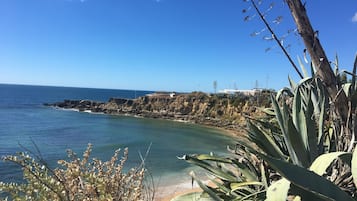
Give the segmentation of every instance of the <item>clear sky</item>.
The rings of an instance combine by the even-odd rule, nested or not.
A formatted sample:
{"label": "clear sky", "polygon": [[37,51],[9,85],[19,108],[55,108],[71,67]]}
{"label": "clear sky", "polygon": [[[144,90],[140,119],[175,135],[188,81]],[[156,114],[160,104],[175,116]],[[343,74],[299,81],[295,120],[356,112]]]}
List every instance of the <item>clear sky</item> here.
{"label": "clear sky", "polygon": [[[217,80],[217,89],[233,88],[248,89],[258,86],[279,89],[288,85],[287,75],[297,79],[297,75],[275,43],[261,39],[270,34],[265,31],[252,38],[251,33],[262,30],[264,26],[252,10],[249,10],[249,3],[245,3],[241,0],[0,0],[0,83],[106,88],[179,91],[213,91],[213,82]],[[340,68],[351,70],[357,49],[357,0],[306,0],[306,7],[314,28],[319,30],[319,37],[330,59],[334,59],[335,54],[339,54]],[[267,18],[276,30],[279,36],[283,36],[288,30],[294,27],[288,8],[281,0],[276,0],[272,10],[267,13]],[[294,60],[298,55],[303,56],[303,42],[292,32],[284,41],[284,45],[292,45],[288,49]],[[272,1],[264,0],[261,8],[264,12]],[[277,16],[283,16],[283,21],[278,25],[272,22]],[[251,16],[251,20],[244,22],[245,15]],[[248,13],[242,14],[242,9],[248,9]],[[267,47],[272,50],[266,52]]]}

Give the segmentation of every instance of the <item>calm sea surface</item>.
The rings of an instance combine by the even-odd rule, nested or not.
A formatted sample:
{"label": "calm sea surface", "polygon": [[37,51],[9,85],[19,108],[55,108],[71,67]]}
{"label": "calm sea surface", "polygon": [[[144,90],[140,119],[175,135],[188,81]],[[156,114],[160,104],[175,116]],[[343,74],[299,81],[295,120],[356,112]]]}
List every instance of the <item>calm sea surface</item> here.
{"label": "calm sea surface", "polygon": [[[109,160],[117,148],[129,147],[129,159],[126,166],[132,167],[140,163],[139,152],[144,155],[148,147],[152,144],[149,154],[146,160],[147,168],[160,183],[174,183],[181,179],[189,179],[188,172],[192,167],[183,161],[177,160],[176,156],[181,156],[188,153],[207,153],[211,151],[218,153],[225,153],[226,146],[234,143],[231,138],[221,134],[219,130],[186,123],[122,116],[115,116],[99,114],[82,113],[68,110],[61,110],[43,106],[43,103],[49,103],[61,101],[65,99],[86,99],[102,101],[106,101],[111,97],[133,98],[137,96],[141,96],[152,92],[144,91],[116,90],[56,87],[31,86],[15,85],[6,85],[0,84],[0,156],[11,154],[25,150],[18,144],[36,152],[32,140],[38,146],[43,157],[52,167],[56,167],[56,161],[60,159],[66,159],[66,149],[72,149],[81,156],[88,143],[92,143],[94,146],[92,155],[103,160]],[[6,162],[0,161],[0,181],[18,181],[22,176],[19,168]]]}

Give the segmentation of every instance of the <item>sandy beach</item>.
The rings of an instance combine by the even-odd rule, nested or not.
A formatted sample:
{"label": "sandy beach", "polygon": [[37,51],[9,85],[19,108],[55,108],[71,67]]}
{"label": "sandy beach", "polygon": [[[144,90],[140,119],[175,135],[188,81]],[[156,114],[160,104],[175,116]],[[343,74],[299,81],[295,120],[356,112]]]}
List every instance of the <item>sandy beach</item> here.
{"label": "sandy beach", "polygon": [[[177,184],[167,185],[161,185],[156,188],[156,191],[154,201],[170,201],[174,198],[180,195],[182,195],[193,192],[202,192],[202,190],[195,181],[192,186],[192,181],[188,178],[187,181],[181,182]],[[242,131],[239,131],[222,128],[211,126],[205,126],[213,128],[220,130],[222,135],[226,135],[231,137],[234,139],[241,139],[244,134]],[[202,182],[209,185],[213,185],[212,184],[209,180],[206,180]]]}
{"label": "sandy beach", "polygon": [[166,186],[158,187],[156,192],[155,201],[169,201],[175,197],[179,195],[185,194],[191,192],[197,192],[202,191],[198,186],[198,185],[194,183],[193,187],[190,180],[187,182],[175,185]]}
{"label": "sandy beach", "polygon": [[[156,195],[154,201],[170,201],[174,198],[180,195],[182,195],[193,192],[202,192],[201,188],[200,188],[196,182],[193,183],[193,186],[190,180],[186,182],[180,183],[176,185],[162,186],[157,188]],[[204,181],[202,182],[211,186],[210,181],[206,180],[208,181]]]}

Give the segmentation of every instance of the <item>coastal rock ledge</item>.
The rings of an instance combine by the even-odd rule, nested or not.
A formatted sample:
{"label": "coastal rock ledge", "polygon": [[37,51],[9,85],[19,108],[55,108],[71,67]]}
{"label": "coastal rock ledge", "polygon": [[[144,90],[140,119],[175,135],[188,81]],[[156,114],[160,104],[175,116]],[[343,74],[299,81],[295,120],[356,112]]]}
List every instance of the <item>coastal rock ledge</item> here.
{"label": "coastal rock ledge", "polygon": [[90,112],[117,115],[125,115],[138,116],[148,118],[154,118],[167,119],[194,123],[230,129],[234,129],[241,128],[245,126],[244,116],[248,115],[254,117],[262,115],[256,107],[266,107],[270,106],[268,95],[264,94],[249,96],[240,94],[232,95],[221,94],[217,95],[208,94],[200,92],[193,92],[184,94],[168,93],[155,93],[140,97],[136,99],[110,98],[108,102],[102,102],[87,100],[65,100],[62,102],[44,104],[44,105],[58,108],[69,109],[73,109],[84,112]]}

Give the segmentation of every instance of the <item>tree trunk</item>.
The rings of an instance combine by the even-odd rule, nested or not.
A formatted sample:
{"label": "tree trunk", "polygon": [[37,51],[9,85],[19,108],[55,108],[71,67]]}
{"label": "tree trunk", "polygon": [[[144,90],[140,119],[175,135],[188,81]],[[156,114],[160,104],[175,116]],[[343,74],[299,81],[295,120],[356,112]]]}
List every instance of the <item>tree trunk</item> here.
{"label": "tree trunk", "polygon": [[298,31],[302,38],[304,42],[306,48],[311,57],[312,63],[316,70],[318,75],[324,83],[330,95],[330,97],[334,103],[336,108],[336,113],[340,116],[343,123],[346,123],[348,112],[348,101],[346,95],[343,90],[339,91],[339,87],[337,85],[337,80],[331,68],[330,64],[318,38],[318,34],[313,29],[310,22],[308,17],[304,6],[300,0],[286,0],[295,22],[297,26]]}

